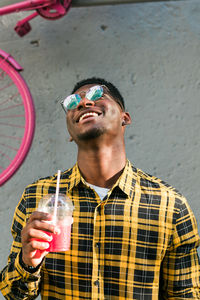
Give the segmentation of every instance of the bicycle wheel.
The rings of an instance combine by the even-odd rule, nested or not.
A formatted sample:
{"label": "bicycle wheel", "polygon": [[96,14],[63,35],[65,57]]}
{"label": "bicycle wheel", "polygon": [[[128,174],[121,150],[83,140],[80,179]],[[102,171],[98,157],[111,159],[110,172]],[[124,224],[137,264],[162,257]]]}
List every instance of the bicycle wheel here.
{"label": "bicycle wheel", "polygon": [[15,69],[13,65],[8,62],[5,58],[0,56],[0,129],[0,155],[1,159],[0,164],[0,186],[6,182],[18,169],[24,160],[30,148],[34,133],[35,123],[35,118],[34,107],[32,97],[25,81],[17,69]]}

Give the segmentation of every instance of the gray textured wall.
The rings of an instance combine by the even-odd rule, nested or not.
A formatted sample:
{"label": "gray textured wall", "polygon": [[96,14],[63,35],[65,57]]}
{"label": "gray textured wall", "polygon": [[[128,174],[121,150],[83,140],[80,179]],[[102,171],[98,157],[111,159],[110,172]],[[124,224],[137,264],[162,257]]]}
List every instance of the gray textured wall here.
{"label": "gray textured wall", "polygon": [[65,169],[72,166],[76,159],[76,147],[73,143],[69,143],[64,114],[57,100],[58,96],[68,94],[76,81],[94,75],[106,78],[118,86],[126,100],[127,108],[132,115],[133,123],[127,130],[126,134],[127,156],[136,166],[149,173],[156,175],[174,186],[186,196],[200,225],[200,207],[199,203],[200,193],[199,185],[200,161],[200,105],[199,101],[200,87],[200,24],[199,20],[200,10],[199,0],[192,0],[180,2],[168,2],[146,3],[71,9],[67,16],[59,20],[53,22],[38,18],[32,21],[33,32],[21,39],[17,36],[13,30],[15,23],[23,14],[5,16],[0,18],[0,47],[13,55],[18,62],[24,67],[23,75],[28,82],[34,98],[37,117],[37,123],[34,141],[30,152],[25,162],[17,173],[1,188],[0,215],[1,236],[0,251],[0,269],[5,265],[11,241],[10,227],[14,210],[26,185],[37,179],[54,173],[58,168]]}

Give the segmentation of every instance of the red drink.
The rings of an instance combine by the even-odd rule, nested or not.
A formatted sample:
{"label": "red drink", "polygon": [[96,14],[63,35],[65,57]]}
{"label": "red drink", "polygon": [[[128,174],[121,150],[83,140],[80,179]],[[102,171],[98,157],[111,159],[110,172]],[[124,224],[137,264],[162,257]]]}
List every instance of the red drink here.
{"label": "red drink", "polygon": [[50,243],[49,242],[50,246],[47,250],[47,251],[52,252],[66,251],[70,249],[71,231],[71,225],[66,226],[66,225],[62,226],[58,226],[60,230],[60,233],[56,234],[52,234],[53,239]]}
{"label": "red drink", "polygon": [[60,229],[59,233],[55,234],[47,232],[44,232],[53,237],[52,241],[50,242],[49,243],[49,248],[46,249],[46,251],[53,252],[65,251],[70,250],[71,231],[71,223],[70,225],[64,224],[59,224],[56,226]]}
{"label": "red drink", "polygon": [[[48,232],[45,231],[45,233],[53,237],[52,241],[50,242],[49,243],[49,248],[46,249],[46,251],[53,252],[66,251],[70,249],[71,231],[71,225],[73,222],[72,213],[74,208],[72,202],[69,198],[64,195],[59,194],[58,201],[56,220],[54,220],[55,225],[58,227],[59,231],[60,232],[55,234]],[[54,209],[55,197],[54,193],[53,195],[46,195],[41,201],[38,207],[38,210],[50,213],[53,215]]]}

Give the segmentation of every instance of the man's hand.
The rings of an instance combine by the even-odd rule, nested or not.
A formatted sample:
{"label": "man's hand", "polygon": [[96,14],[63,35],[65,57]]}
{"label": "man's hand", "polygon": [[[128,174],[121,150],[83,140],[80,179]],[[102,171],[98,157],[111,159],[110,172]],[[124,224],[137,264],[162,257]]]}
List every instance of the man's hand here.
{"label": "man's hand", "polygon": [[44,256],[48,254],[49,243],[53,237],[44,232],[45,231],[51,233],[56,233],[56,226],[45,221],[52,221],[52,216],[46,213],[42,212],[35,211],[30,217],[26,225],[23,229],[21,234],[22,244],[22,259],[25,264],[29,266],[36,267],[42,262]]}

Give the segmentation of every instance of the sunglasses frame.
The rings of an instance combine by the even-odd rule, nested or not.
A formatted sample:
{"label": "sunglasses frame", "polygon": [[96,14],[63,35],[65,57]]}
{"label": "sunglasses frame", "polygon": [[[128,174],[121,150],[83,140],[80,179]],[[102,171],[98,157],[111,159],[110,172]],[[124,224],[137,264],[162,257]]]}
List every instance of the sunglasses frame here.
{"label": "sunglasses frame", "polygon": [[[107,93],[105,92],[104,91],[104,87],[109,93],[109,88],[108,90],[107,86],[103,85],[97,85],[99,84],[95,85],[90,88],[85,92],[86,91],[82,91],[77,94],[77,93],[72,94],[68,96],[60,102],[60,103],[62,107],[66,114],[69,110],[77,109],[76,108],[80,102],[79,102],[75,108],[71,109],[66,109],[63,103],[64,103],[64,102],[67,98],[68,97],[72,96],[73,95],[79,95],[81,98],[80,94],[83,93],[87,94],[91,88],[95,87],[99,87],[99,86],[103,88],[103,91],[102,96],[95,100],[93,100],[86,98],[90,101],[94,101],[94,102],[102,98],[103,95]],[[119,105],[120,106],[123,111],[124,109],[122,105],[119,101],[117,101],[114,99]]]}

